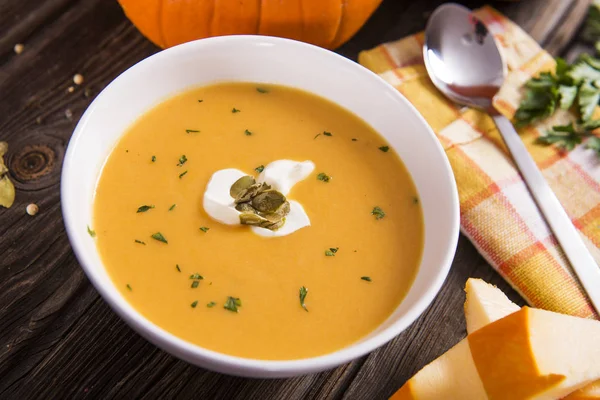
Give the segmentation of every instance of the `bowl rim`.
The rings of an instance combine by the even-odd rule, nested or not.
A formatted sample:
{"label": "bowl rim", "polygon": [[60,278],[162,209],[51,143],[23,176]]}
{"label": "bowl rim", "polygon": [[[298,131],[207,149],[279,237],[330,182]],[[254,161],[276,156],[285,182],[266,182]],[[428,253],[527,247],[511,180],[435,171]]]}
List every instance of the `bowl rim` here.
{"label": "bowl rim", "polygon": [[[61,175],[61,206],[66,231],[73,250],[82,268],[93,285],[115,313],[139,334],[163,350],[193,364],[219,372],[240,376],[269,378],[297,376],[327,370],[348,362],[369,353],[385,344],[405,330],[426,310],[440,290],[448,274],[457,247],[459,231],[459,204],[457,187],[448,158],[430,126],[412,104],[399,92],[378,75],[357,63],[343,56],[316,46],[294,40],[260,35],[232,35],[197,40],[169,48],[154,54],[129,67],[106,86],[88,107],[75,128],[65,154]],[[184,340],[155,324],[130,305],[131,311],[121,305],[115,296],[103,284],[82,244],[84,235],[69,211],[70,205],[69,192],[77,187],[75,183],[69,181],[69,171],[77,167],[73,161],[76,145],[83,135],[90,117],[109,88],[118,82],[127,80],[139,67],[148,65],[162,58],[167,58],[179,52],[201,52],[204,46],[213,46],[234,41],[243,45],[272,44],[311,51],[322,57],[329,58],[361,71],[366,79],[371,79],[390,95],[407,107],[422,124],[426,132],[432,139],[444,167],[445,179],[450,180],[451,222],[451,234],[443,251],[443,261],[430,278],[431,283],[401,318],[368,339],[362,339],[336,351],[315,357],[287,360],[268,360],[244,358],[213,351]]]}

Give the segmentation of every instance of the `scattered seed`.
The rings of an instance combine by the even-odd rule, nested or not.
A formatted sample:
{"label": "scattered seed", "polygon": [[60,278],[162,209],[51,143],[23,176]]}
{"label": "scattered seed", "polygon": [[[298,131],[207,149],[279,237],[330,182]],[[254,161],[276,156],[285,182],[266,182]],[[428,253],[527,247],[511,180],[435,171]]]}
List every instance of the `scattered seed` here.
{"label": "scattered seed", "polygon": [[74,88],[73,86],[69,86],[67,89],[68,94],[69,93],[73,93],[75,89]]}
{"label": "scattered seed", "polygon": [[77,85],[81,85],[83,82],[84,81],[84,77],[80,74],[75,74],[73,77],[73,82]]}
{"label": "scattered seed", "polygon": [[28,215],[33,216],[37,214],[39,210],[39,208],[36,204],[32,203],[26,207],[26,211]]}
{"label": "scattered seed", "polygon": [[19,43],[14,45],[14,52],[17,54],[21,54],[24,50],[24,45]]}
{"label": "scattered seed", "polygon": [[43,121],[42,117],[41,116],[37,116],[39,117],[36,117],[36,124],[41,125]]}
{"label": "scattered seed", "polygon": [[65,112],[65,116],[68,120],[72,120],[73,114],[71,110],[70,109],[66,109]]}

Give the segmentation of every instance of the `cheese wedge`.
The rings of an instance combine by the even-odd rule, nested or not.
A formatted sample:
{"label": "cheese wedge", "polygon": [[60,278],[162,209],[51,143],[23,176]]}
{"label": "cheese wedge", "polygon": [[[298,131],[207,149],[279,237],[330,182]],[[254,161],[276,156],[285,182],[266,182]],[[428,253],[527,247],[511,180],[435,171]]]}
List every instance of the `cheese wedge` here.
{"label": "cheese wedge", "polygon": [[475,332],[478,329],[521,309],[518,305],[514,303],[498,288],[480,279],[471,278],[467,280],[465,288],[466,296],[464,307],[467,329],[468,334]]}
{"label": "cheese wedge", "polygon": [[[527,307],[523,308],[475,331],[448,352],[424,368],[406,383],[392,398],[396,400],[412,399],[416,400],[443,399],[483,400],[558,399],[600,378],[600,322],[565,315]],[[472,373],[474,366],[478,374]]]}
{"label": "cheese wedge", "polygon": [[[472,333],[484,326],[515,312],[520,308],[517,305],[508,299],[502,291],[494,286],[489,284],[482,280],[470,278],[467,281],[465,289],[466,293],[465,314],[468,334]],[[600,380],[599,380],[587,386],[568,395],[562,400],[600,400]]]}

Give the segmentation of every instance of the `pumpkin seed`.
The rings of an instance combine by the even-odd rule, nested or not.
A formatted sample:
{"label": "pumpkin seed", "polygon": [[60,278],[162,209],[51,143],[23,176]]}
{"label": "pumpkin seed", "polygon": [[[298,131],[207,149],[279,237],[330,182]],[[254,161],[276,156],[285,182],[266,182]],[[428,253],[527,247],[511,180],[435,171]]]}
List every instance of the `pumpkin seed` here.
{"label": "pumpkin seed", "polygon": [[234,182],[230,189],[230,196],[235,199],[245,190],[246,190],[256,183],[254,177],[250,176],[244,176],[240,178],[235,182]]}
{"label": "pumpkin seed", "polygon": [[279,192],[275,190],[271,189],[263,192],[255,196],[252,200],[252,206],[257,210],[262,213],[274,213],[286,202],[286,198]]}

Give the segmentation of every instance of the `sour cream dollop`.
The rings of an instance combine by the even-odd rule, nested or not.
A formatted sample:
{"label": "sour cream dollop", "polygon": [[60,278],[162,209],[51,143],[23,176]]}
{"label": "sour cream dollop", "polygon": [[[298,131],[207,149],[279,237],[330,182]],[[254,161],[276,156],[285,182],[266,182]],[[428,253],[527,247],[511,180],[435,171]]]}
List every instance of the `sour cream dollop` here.
{"label": "sour cream dollop", "polygon": [[[240,225],[239,212],[235,208],[234,200],[229,193],[234,182],[247,174],[237,169],[230,168],[217,171],[212,175],[205,190],[203,200],[203,207],[210,217],[224,224],[231,225]],[[307,177],[314,171],[315,165],[310,161],[299,162],[290,160],[277,160],[267,165],[257,178],[257,182],[265,182],[283,194],[287,196],[294,185]],[[290,206],[290,211],[286,218],[285,224],[279,229],[275,231],[264,228],[252,226],[251,230],[256,234],[267,237],[285,236],[310,225],[310,219],[301,204],[296,201],[288,199]]]}

